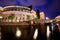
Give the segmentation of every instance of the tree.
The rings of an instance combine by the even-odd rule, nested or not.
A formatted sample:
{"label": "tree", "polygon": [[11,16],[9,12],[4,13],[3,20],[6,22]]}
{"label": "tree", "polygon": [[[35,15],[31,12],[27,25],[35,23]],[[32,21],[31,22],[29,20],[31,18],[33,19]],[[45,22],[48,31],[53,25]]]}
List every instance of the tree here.
{"label": "tree", "polygon": [[39,10],[38,11],[37,9],[36,14],[37,19],[40,19]]}

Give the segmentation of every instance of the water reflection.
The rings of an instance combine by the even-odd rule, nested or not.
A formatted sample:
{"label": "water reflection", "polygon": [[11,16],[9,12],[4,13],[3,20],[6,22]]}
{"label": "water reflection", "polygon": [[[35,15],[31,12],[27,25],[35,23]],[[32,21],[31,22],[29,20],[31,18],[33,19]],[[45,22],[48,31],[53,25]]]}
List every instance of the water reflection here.
{"label": "water reflection", "polygon": [[18,27],[17,26],[16,35],[17,37],[21,37],[21,29],[20,31]]}
{"label": "water reflection", "polygon": [[49,40],[50,32],[49,26],[47,26],[47,40]]}
{"label": "water reflection", "polygon": [[35,30],[34,34],[33,39],[36,40],[38,35],[38,29],[35,29]]}
{"label": "water reflection", "polygon": [[57,25],[53,23],[54,24],[48,23],[43,24],[45,25],[40,24],[42,25],[38,24],[34,25],[19,25],[21,26],[15,25],[4,25],[0,26],[1,28],[0,32],[1,32],[2,37],[0,38],[3,40],[60,40],[60,33],[59,28],[58,28],[60,24],[58,25],[57,23]]}

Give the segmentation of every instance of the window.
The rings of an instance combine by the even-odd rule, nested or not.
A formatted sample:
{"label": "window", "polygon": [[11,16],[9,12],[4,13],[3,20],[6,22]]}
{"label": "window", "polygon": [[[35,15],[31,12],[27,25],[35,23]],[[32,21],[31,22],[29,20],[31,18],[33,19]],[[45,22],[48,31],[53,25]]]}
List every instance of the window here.
{"label": "window", "polygon": [[21,16],[20,19],[18,20],[21,20]]}
{"label": "window", "polygon": [[27,16],[27,20],[30,20],[30,16],[28,14]]}

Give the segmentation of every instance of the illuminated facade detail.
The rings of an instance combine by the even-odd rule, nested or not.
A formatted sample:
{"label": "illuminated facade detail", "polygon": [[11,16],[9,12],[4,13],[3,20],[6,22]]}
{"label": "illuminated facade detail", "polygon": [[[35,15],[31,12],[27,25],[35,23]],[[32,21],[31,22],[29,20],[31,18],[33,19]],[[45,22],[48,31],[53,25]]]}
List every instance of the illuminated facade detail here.
{"label": "illuminated facade detail", "polygon": [[0,7],[0,11],[3,11],[3,7]]}
{"label": "illuminated facade detail", "polygon": [[32,19],[35,18],[36,18],[36,12],[33,10],[31,11],[33,15],[32,14]]}
{"label": "illuminated facade detail", "polygon": [[60,21],[60,15],[55,18],[56,22]]}
{"label": "illuminated facade detail", "polygon": [[[12,14],[14,14],[15,16],[13,20],[14,21],[18,21],[16,22],[23,21],[27,21],[31,20],[35,18],[35,15],[33,11],[31,11],[31,9],[27,7],[21,6],[5,6],[7,7],[3,7],[2,15],[3,15],[4,20],[8,20],[10,23],[11,19],[10,21],[8,17]],[[12,15],[12,16],[13,16],[14,15]]]}
{"label": "illuminated facade detail", "polygon": [[48,16],[47,18],[46,16],[46,20],[49,20]]}
{"label": "illuminated facade detail", "polygon": [[45,16],[44,12],[40,12],[40,22],[41,24],[45,23]]}
{"label": "illuminated facade detail", "polygon": [[40,12],[40,19],[45,19],[45,17],[44,12]]}

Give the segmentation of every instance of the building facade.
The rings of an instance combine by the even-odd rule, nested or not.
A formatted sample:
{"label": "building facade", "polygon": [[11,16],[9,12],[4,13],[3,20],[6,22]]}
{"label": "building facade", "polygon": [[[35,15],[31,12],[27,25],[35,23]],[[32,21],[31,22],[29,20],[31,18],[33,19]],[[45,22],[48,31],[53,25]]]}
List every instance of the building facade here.
{"label": "building facade", "polygon": [[[1,8],[3,9],[1,13],[4,21],[13,21],[10,19],[13,19],[14,23],[16,20],[17,22],[22,21],[28,21],[33,19],[36,18],[36,13],[31,10],[30,8],[22,6],[8,6]],[[11,17],[12,17],[13,18],[11,18]]]}

